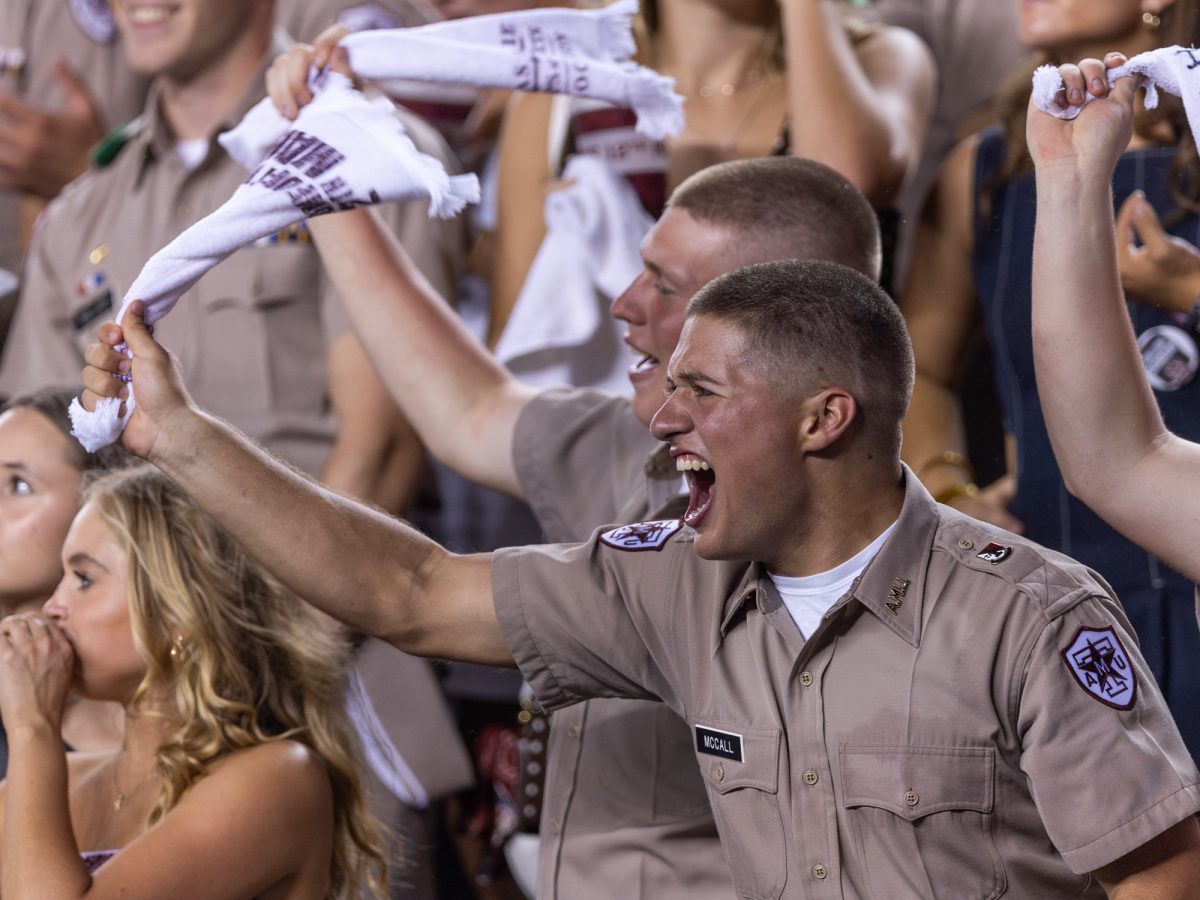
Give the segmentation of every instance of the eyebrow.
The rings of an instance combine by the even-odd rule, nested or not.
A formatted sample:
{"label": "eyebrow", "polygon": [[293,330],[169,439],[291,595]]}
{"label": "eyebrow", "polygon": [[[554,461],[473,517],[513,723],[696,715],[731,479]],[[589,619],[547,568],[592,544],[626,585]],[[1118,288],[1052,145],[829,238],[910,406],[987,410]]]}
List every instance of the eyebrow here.
{"label": "eyebrow", "polygon": [[725,383],[714,377],[698,371],[683,371],[674,376],[677,382],[686,382],[690,384],[704,383],[722,387]]}
{"label": "eyebrow", "polygon": [[10,461],[2,461],[0,465],[5,468],[17,471],[27,471],[29,467],[25,464],[20,462]]}
{"label": "eyebrow", "polygon": [[80,552],[72,555],[67,561],[70,566],[75,566],[84,563],[90,563],[107,572],[107,567],[93,557],[85,553]]}

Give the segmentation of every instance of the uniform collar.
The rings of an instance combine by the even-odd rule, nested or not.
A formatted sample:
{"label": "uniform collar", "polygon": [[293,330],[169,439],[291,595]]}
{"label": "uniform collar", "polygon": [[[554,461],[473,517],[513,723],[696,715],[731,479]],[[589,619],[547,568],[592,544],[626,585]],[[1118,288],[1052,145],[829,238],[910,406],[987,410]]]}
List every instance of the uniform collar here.
{"label": "uniform collar", "polygon": [[[898,635],[915,647],[919,645],[927,570],[933,543],[940,522],[936,503],[909,468],[902,463],[905,495],[902,509],[895,528],[879,552],[835,609],[840,609],[854,599]],[[770,616],[783,604],[764,566],[757,562],[748,566],[738,585],[729,595],[722,612],[719,636],[723,639],[747,603],[753,601],[764,615]]]}
{"label": "uniform collar", "polygon": [[[172,133],[162,112],[160,102],[163,80],[158,77],[151,82],[142,114],[139,118],[140,130],[131,140],[132,150],[140,155],[139,182],[145,171],[146,167],[174,151],[177,140]],[[218,135],[231,129],[239,123],[254,105],[265,97],[265,73],[275,58],[289,49],[294,43],[283,30],[276,29],[260,64],[238,104],[210,136],[209,157],[214,152],[215,140]]]}

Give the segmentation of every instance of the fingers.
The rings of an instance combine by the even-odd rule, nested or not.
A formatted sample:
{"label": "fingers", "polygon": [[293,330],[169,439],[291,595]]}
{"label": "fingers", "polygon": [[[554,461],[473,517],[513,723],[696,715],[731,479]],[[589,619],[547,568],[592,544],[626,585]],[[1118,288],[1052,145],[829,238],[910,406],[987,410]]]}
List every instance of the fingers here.
{"label": "fingers", "polygon": [[1167,251],[1171,242],[1171,237],[1166,231],[1154,208],[1150,204],[1140,189],[1130,196],[1122,206],[1122,214],[1128,209],[1128,215],[1131,232],[1142,244],[1152,257],[1159,257]]}
{"label": "fingers", "polygon": [[123,320],[122,327],[125,342],[135,357],[156,358],[161,358],[165,356],[165,350],[153,339],[152,330],[144,321],[145,309],[143,302],[139,300],[132,303]]}
{"label": "fingers", "polygon": [[[313,46],[313,53],[312,64],[322,69],[331,63],[334,59],[334,52],[341,40],[349,34],[350,30],[346,25],[339,23],[324,30],[316,39]],[[344,47],[341,56],[345,57]]]}
{"label": "fingers", "polygon": [[97,118],[95,105],[89,92],[84,84],[72,69],[60,60],[55,64],[54,77],[63,91],[66,101],[65,109],[71,114],[79,118]]}
{"label": "fingers", "polygon": [[267,73],[267,87],[268,93],[279,112],[288,119],[294,119],[298,114],[299,108],[308,103],[312,98],[312,94],[308,87],[308,73],[313,60],[313,48],[303,44],[297,44],[288,52],[276,58]]}
{"label": "fingers", "polygon": [[1063,97],[1069,105],[1078,106],[1083,104],[1088,94],[1096,98],[1104,97],[1119,90],[1131,96],[1137,85],[1136,78],[1121,78],[1111,87],[1108,82],[1108,71],[1125,64],[1127,58],[1119,52],[1109,52],[1103,59],[1087,58],[1082,60],[1077,64],[1066,64],[1059,66],[1059,73],[1063,81]]}

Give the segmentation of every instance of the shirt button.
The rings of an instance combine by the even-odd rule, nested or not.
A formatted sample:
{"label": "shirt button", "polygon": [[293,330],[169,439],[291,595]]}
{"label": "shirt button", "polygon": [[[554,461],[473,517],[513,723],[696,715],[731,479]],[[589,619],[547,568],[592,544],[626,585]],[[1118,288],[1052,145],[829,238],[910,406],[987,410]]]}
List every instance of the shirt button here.
{"label": "shirt button", "polygon": [[959,547],[964,550],[969,550],[973,549],[974,545],[970,539],[966,538],[961,538],[958,543]]}
{"label": "shirt button", "polygon": [[802,778],[807,785],[815,785],[818,781],[818,775],[815,770],[809,769],[804,772]]}
{"label": "shirt button", "polygon": [[813,876],[819,880],[824,880],[828,875],[828,869],[822,864],[819,863],[813,866],[812,871]]}
{"label": "shirt button", "polygon": [[905,794],[904,799],[905,804],[910,807],[914,807],[918,804],[919,800],[918,794],[910,790]]}
{"label": "shirt button", "polygon": [[813,677],[811,673],[812,672],[804,671],[799,676],[800,683],[804,686],[810,686],[813,682]]}
{"label": "shirt button", "polygon": [[714,780],[718,782],[723,781],[725,773],[723,765],[719,763],[714,763],[711,770],[711,774]]}
{"label": "shirt button", "polygon": [[573,723],[568,729],[568,735],[573,738],[578,737],[580,732],[579,726]]}

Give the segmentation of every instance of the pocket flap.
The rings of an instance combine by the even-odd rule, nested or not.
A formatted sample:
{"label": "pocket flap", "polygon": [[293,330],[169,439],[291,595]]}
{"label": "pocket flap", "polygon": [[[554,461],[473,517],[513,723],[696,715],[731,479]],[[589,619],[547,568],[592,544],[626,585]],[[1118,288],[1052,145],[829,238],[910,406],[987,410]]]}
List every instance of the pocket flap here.
{"label": "pocket flap", "polygon": [[865,806],[883,809],[909,820],[916,820],[926,815],[947,810],[968,810],[988,814],[993,807],[994,748],[966,748],[891,746],[855,746],[842,744],[839,750],[844,806],[850,808]]}
{"label": "pocket flap", "polygon": [[707,719],[694,719],[693,734],[697,760],[707,783],[720,794],[742,788],[753,788],[775,794],[778,787],[778,768],[781,738],[781,729],[753,729]]}

